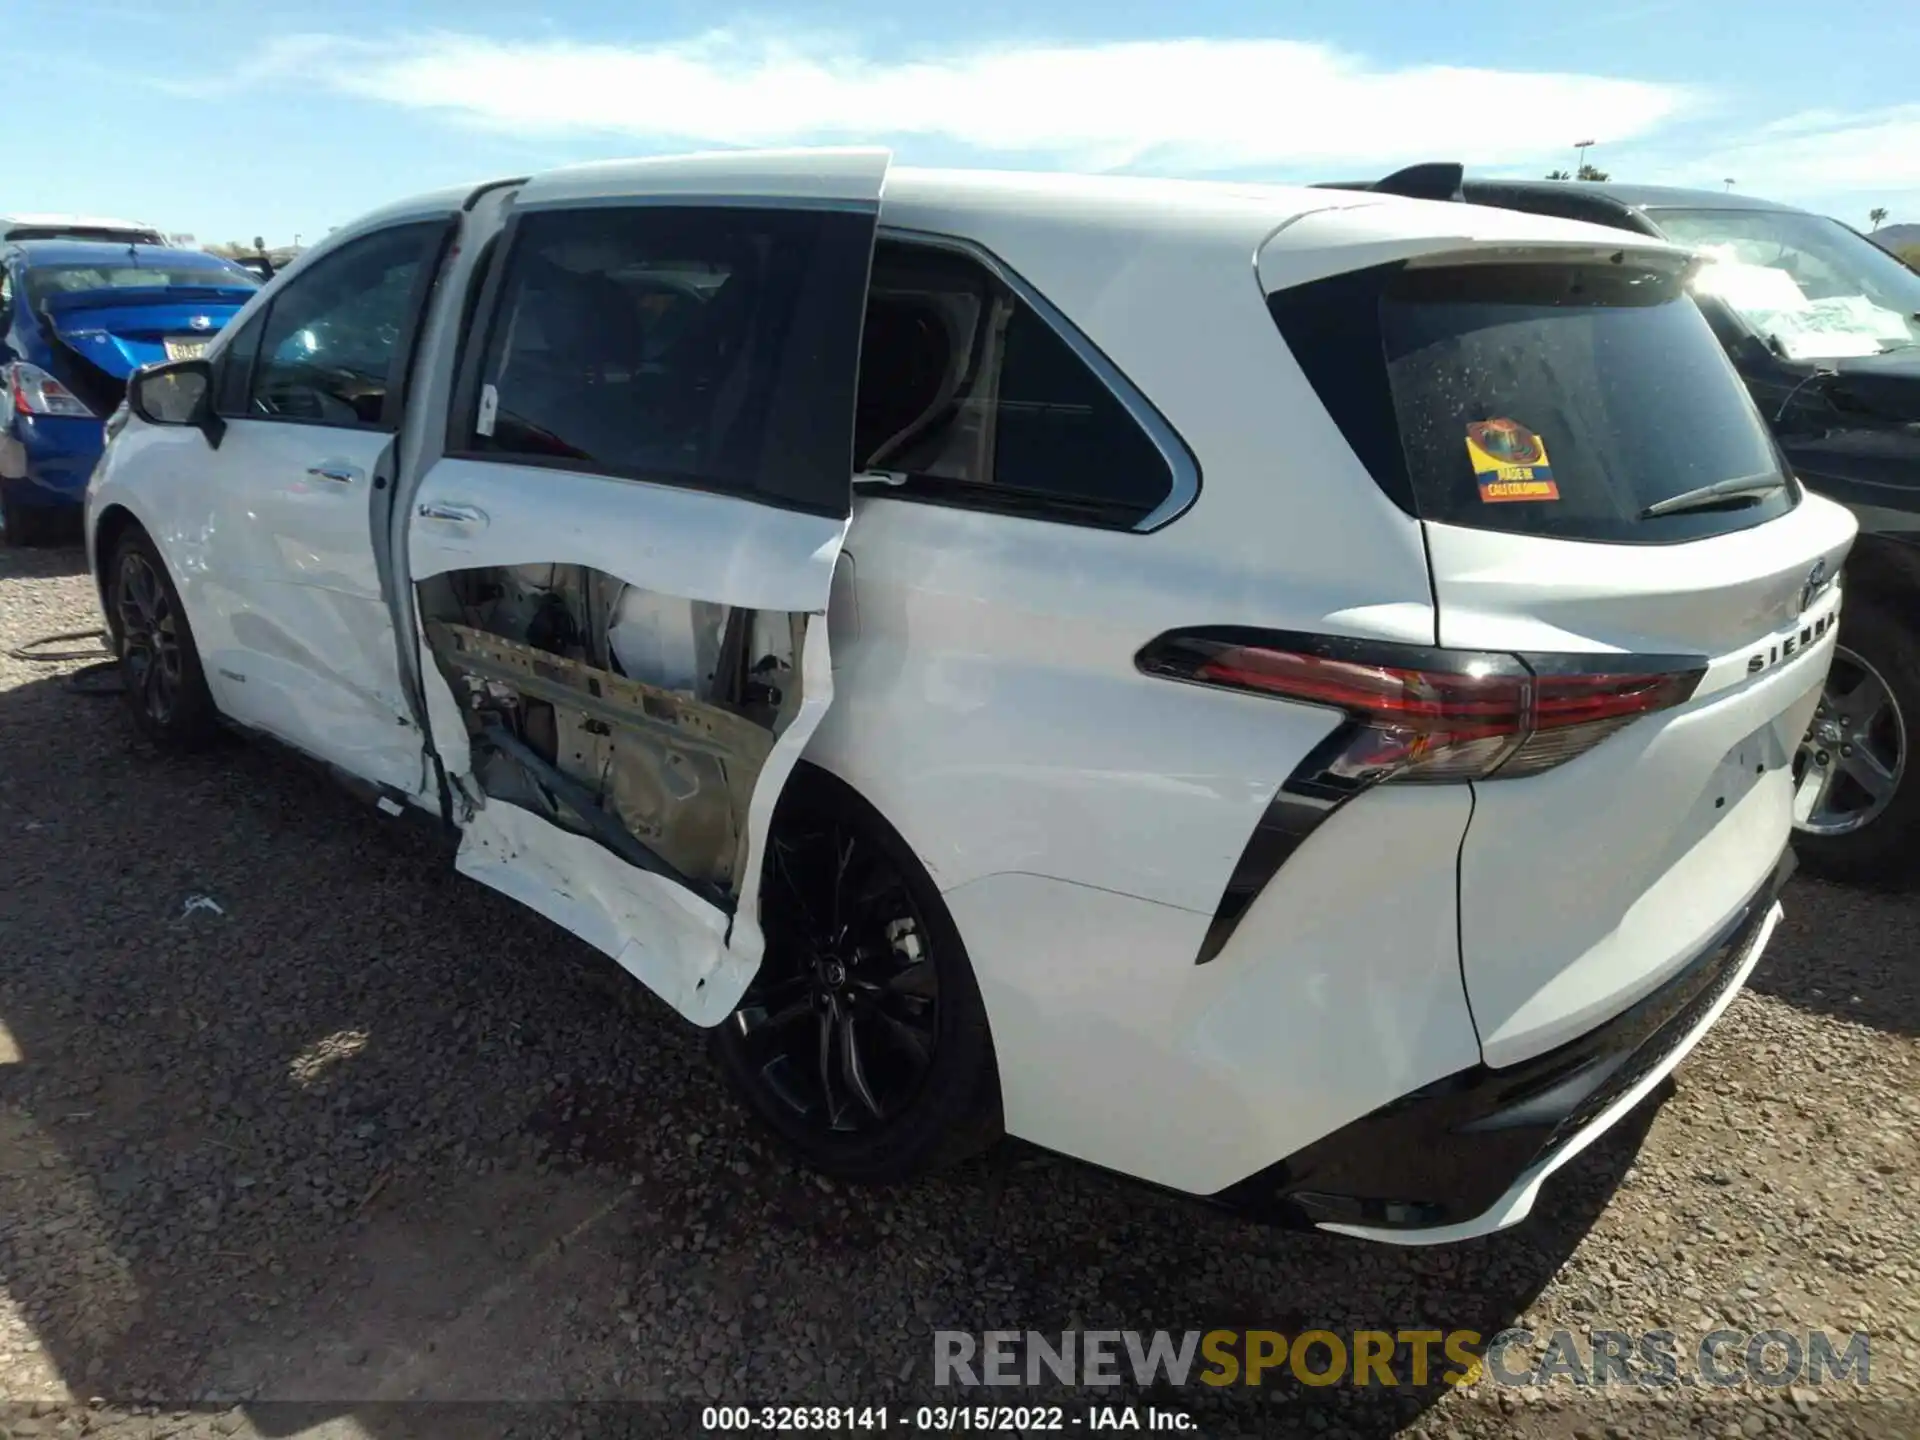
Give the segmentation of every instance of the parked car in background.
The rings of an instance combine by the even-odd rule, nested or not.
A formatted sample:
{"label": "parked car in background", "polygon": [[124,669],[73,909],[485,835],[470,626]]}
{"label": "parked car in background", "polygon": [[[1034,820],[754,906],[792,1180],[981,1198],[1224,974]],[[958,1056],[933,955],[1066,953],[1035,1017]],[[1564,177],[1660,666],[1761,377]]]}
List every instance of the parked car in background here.
{"label": "parked car in background", "polygon": [[598,946],[712,1038],[719,1069],[755,1114],[810,1166],[853,1180],[896,1179],[977,1149],[1003,1130],[1104,1166],[1264,1214],[1389,1242],[1458,1240],[1522,1219],[1546,1178],[1649,1094],[1729,1004],[1777,924],[1793,797],[1791,762],[1825,680],[1852,517],[1796,484],[1683,284],[1690,257],[1663,241],[1499,210],[1243,185],[890,169],[885,152],[830,150],[602,163],[419,197],[340,229],[266,286],[204,356],[142,371],[88,493],[89,549],[135,725],[161,747],[199,744],[229,722],[311,753],[391,814],[420,809],[459,835],[457,867]]}
{"label": "parked car in background", "polygon": [[1729,192],[1585,182],[1458,179],[1457,167],[1416,167],[1415,189],[1452,188],[1461,201],[1591,222],[1688,246],[1706,261],[1693,284],[1694,296],[1802,482],[1852,509],[1862,530],[1847,565],[1848,615],[1827,688],[1797,756],[1796,846],[1810,870],[1841,879],[1886,880],[1920,876],[1920,764],[1912,753],[1920,735],[1920,275],[1844,223],[1802,210]]}
{"label": "parked car in background", "polygon": [[104,217],[44,213],[0,216],[0,242],[49,239],[68,239],[163,247],[169,244],[168,237],[157,229],[139,222]]}
{"label": "parked car in background", "polygon": [[8,544],[34,543],[61,520],[78,520],[88,477],[102,447],[104,422],[123,401],[127,376],[144,363],[197,356],[260,284],[253,274],[205,252],[94,242],[31,240],[0,245],[0,532]]}

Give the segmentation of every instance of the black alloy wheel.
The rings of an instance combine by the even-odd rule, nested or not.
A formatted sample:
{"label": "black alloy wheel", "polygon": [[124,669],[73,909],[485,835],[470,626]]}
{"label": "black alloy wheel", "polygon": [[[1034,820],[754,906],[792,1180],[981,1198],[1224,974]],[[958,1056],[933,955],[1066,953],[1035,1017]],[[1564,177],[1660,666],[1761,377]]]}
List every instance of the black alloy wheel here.
{"label": "black alloy wheel", "polygon": [[148,557],[132,546],[120,553],[116,581],[116,614],[121,642],[121,659],[127,692],[137,711],[154,727],[165,729],[172,721],[184,678],[178,616]]}
{"label": "black alloy wheel", "polygon": [[732,1022],[754,1053],[762,1079],[773,1095],[809,1126],[842,1134],[881,1125],[911,1104],[933,1063],[939,1042],[939,979],[927,941],[927,927],[903,879],[872,840],[831,819],[818,827],[774,837],[760,904],[770,943],[762,968]]}
{"label": "black alloy wheel", "polygon": [[197,750],[220,735],[218,713],[207,686],[198,653],[177,591],[146,534],[131,527],[116,540],[107,570],[107,606],[114,644],[119,654],[122,685],[133,721],[142,734],[165,749]]}
{"label": "black alloy wheel", "polygon": [[934,887],[903,842],[844,787],[804,768],[783,796],[769,841],[758,906],[766,945],[760,969],[734,1012],[715,1033],[719,1060],[749,1105],[814,1168],[855,1180],[889,1180],[957,1158],[998,1132],[998,1102],[984,1009],[957,934]]}

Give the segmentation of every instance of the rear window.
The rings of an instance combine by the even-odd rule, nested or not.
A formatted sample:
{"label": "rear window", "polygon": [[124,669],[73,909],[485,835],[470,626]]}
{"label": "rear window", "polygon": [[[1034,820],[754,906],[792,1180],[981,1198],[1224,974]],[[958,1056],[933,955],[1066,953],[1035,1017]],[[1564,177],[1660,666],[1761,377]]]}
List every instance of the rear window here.
{"label": "rear window", "polygon": [[1441,268],[1380,267],[1277,293],[1269,299],[1276,321],[1319,396],[1377,482],[1405,509],[1419,518],[1480,529],[1603,542],[1675,542],[1745,528],[1775,517],[1797,504],[1798,493],[1744,388],[1676,271],[1598,262],[1465,265]]}
{"label": "rear window", "polygon": [[27,272],[25,282],[30,304],[35,308],[64,294],[122,289],[162,288],[229,289],[250,290],[258,287],[260,278],[236,266],[196,266],[140,265],[112,266],[86,266],[36,267]]}

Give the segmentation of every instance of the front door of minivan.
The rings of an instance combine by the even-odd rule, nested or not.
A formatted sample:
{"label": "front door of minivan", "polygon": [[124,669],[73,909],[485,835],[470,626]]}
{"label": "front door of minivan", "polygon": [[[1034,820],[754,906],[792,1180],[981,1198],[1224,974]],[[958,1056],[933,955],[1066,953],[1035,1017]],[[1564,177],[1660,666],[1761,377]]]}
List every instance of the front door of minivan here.
{"label": "front door of minivan", "polygon": [[225,426],[217,448],[190,427],[166,432],[180,475],[175,543],[197,602],[195,624],[210,686],[224,713],[358,777],[409,797],[421,794],[425,775],[423,735],[411,722],[369,523],[393,471],[395,440],[405,420],[405,380],[414,337],[452,217],[444,203],[430,202],[342,242],[281,282],[221,346],[217,398]]}
{"label": "front door of minivan", "polygon": [[528,181],[514,198],[462,339],[445,453],[425,467],[408,501],[407,540],[434,748],[464,803],[458,869],[529,905],[608,953],[694,1022],[713,1025],[731,1011],[760,962],[757,885],[776,799],[832,697],[825,609],[850,510],[856,367],[886,152],[845,152],[654,161],[582,167]]}

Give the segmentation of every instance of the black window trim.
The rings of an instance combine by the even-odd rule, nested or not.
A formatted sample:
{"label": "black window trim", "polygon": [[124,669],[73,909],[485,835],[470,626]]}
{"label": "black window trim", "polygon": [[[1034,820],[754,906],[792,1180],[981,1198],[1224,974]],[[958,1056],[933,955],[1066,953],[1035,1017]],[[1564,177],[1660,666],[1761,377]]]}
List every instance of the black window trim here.
{"label": "black window trim", "polygon": [[[213,382],[214,412],[224,418],[235,419],[251,418],[249,413],[254,369],[257,362],[261,338],[267,325],[274,300],[270,299],[241,323],[229,322],[229,328],[222,336],[231,335],[211,359],[215,372]],[[241,412],[233,414],[221,408],[226,392],[226,373],[237,363],[245,364],[246,369]],[[237,354],[243,344],[252,346],[243,356]]]}
{"label": "black window trim", "polygon": [[[260,320],[260,336],[250,361],[246,392],[247,412],[233,418],[259,422],[363,433],[399,434],[403,424],[405,396],[403,392],[414,366],[414,353],[424,329],[424,308],[457,230],[458,212],[450,211],[443,215],[413,216],[350,236],[302,269],[302,275],[367,240],[401,230],[438,224],[441,233],[431,241],[423,241],[421,266],[408,293],[408,306],[389,369],[380,420],[350,424],[295,417],[257,415],[251,409],[265,335],[275,308],[285,296],[285,289],[269,298],[257,317],[249,317],[247,324]],[[222,354],[232,353],[232,344]]]}
{"label": "black window trim", "polygon": [[419,269],[409,293],[407,312],[395,345],[395,369],[389,376],[380,427],[396,435],[401,432],[416,372],[421,339],[441,277],[461,231],[461,211],[450,211],[441,219],[439,236],[428,247],[425,261]]}
{"label": "black window trim", "polygon": [[1165,417],[1125,374],[1038,289],[987,247],[969,238],[882,224],[875,239],[956,253],[978,264],[1026,306],[1070,349],[1145,433],[1169,469],[1169,491],[1144,517],[1130,507],[1107,507],[1095,497],[1075,498],[996,485],[992,482],[909,475],[902,481],[856,481],[856,490],[863,495],[926,503],[1136,534],[1150,534],[1171,524],[1193,507],[1202,486],[1200,467],[1191,449]]}
{"label": "black window trim", "polygon": [[472,443],[482,371],[498,316],[500,290],[517,243],[524,211],[515,208],[486,243],[487,249],[463,303],[460,332],[456,341],[458,360],[443,440],[443,458],[502,463],[531,460],[537,468],[543,468],[542,457],[512,457],[477,450]]}
{"label": "black window trim", "polygon": [[[559,199],[526,206],[518,205],[488,244],[492,247],[471,320],[462,327],[458,368],[448,416],[442,458],[563,473],[626,484],[644,484],[713,495],[752,505],[843,520],[849,518],[852,494],[851,477],[843,507],[805,505],[791,497],[746,490],[694,473],[661,470],[633,471],[565,457],[514,454],[478,449],[472,444],[482,375],[501,315],[501,290],[516,252],[521,224],[526,217],[598,209],[677,209],[693,211],[724,208],[785,212],[823,210],[878,217],[872,206],[843,200],[750,196],[720,197],[663,194]],[[871,241],[869,245],[869,281],[871,274]]]}

